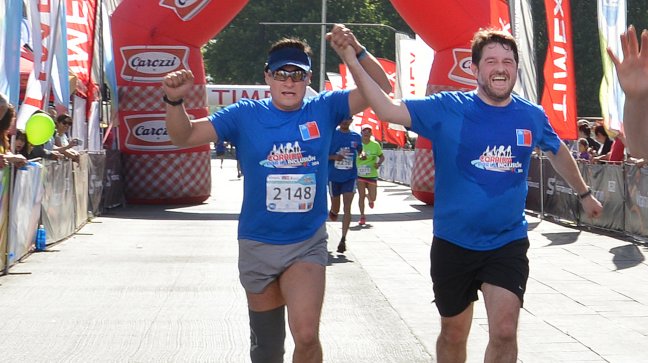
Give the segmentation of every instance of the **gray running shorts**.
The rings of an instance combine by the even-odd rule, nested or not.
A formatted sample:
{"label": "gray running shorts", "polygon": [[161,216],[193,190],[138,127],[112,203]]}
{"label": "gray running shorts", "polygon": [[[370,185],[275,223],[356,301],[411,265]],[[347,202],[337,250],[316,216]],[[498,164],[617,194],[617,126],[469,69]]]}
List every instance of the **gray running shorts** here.
{"label": "gray running shorts", "polygon": [[327,266],[328,260],[327,240],[328,236],[324,223],[311,238],[297,243],[285,245],[276,245],[245,239],[239,239],[239,259],[238,264],[240,281],[245,290],[251,293],[261,293],[267,285],[276,279],[289,267],[296,262],[307,262]]}

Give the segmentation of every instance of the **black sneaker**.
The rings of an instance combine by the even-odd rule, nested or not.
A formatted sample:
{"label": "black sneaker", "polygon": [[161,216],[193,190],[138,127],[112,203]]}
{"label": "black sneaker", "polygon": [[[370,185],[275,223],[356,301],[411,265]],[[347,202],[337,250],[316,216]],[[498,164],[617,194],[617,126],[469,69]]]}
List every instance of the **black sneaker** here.
{"label": "black sneaker", "polygon": [[339,244],[337,248],[337,252],[339,253],[343,253],[347,250],[346,249],[345,237],[342,237]]}

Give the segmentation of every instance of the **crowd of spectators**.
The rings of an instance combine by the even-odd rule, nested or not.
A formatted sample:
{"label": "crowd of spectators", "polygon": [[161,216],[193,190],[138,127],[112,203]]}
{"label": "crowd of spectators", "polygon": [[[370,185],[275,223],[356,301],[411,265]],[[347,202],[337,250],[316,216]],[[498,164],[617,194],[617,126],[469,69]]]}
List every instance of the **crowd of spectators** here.
{"label": "crowd of spectators", "polygon": [[636,164],[641,168],[645,163],[643,158],[637,158],[633,157],[630,150],[626,149],[625,144],[625,137],[623,131],[613,133],[608,131],[603,125],[597,124],[592,128],[588,120],[582,119],[578,121],[579,137],[572,150],[576,159],[580,162],[591,163],[606,163],[619,164],[623,163]]}
{"label": "crowd of spectators", "polygon": [[31,145],[28,141],[27,136],[23,131],[16,128],[16,119],[17,113],[15,107],[11,104],[6,96],[0,93],[0,169],[10,164],[19,167],[24,166],[28,160],[33,159],[40,158],[52,160],[59,160],[67,158],[75,161],[79,161],[79,152],[72,148],[80,145],[79,139],[70,139],[68,134],[73,123],[72,117],[66,114],[57,115],[55,110],[52,106],[48,110],[49,115],[55,120],[55,131],[50,139],[45,143],[41,145]]}

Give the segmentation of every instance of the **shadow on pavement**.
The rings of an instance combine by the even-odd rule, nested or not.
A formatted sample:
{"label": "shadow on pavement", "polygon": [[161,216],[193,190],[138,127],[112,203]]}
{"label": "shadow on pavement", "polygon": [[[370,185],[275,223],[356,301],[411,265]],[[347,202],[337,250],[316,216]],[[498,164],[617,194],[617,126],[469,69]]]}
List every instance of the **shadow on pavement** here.
{"label": "shadow on pavement", "polygon": [[574,232],[548,233],[543,233],[542,235],[549,239],[551,243],[545,247],[554,246],[571,244],[577,241],[581,231],[576,231]]}
{"label": "shadow on pavement", "polygon": [[112,213],[101,214],[103,218],[128,219],[143,219],[166,220],[228,220],[237,221],[239,218],[239,213],[202,213],[188,212],[184,210],[180,211],[169,210],[176,208],[185,208],[189,205],[176,205],[172,206],[156,205],[139,205],[135,206],[128,206],[121,208]]}
{"label": "shadow on pavement", "polygon": [[334,255],[329,250],[328,255],[328,261],[327,266],[330,266],[334,264],[348,263],[352,263],[356,261],[350,260],[343,254],[338,254]]}
{"label": "shadow on pavement", "polygon": [[644,262],[645,258],[637,246],[633,244],[628,244],[628,245],[616,247],[609,250],[610,253],[614,255],[612,261],[615,265],[617,270],[620,270],[634,267]]}

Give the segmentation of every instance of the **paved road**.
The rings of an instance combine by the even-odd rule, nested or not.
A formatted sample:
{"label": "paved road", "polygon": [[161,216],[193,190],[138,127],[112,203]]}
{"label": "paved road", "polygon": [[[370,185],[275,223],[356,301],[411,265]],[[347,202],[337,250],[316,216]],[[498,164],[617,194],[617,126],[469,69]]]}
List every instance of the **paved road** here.
{"label": "paved road", "polygon": [[[224,170],[214,163],[212,198],[198,206],[129,206],[112,210],[83,227],[76,235],[50,248],[48,252],[33,254],[11,269],[11,275],[0,277],[0,362],[247,362],[248,350],[247,312],[243,291],[238,282],[236,263],[236,227],[242,187],[232,160],[225,160]],[[439,330],[438,315],[432,302],[428,255],[432,232],[433,209],[412,198],[407,187],[381,181],[377,204],[368,216],[368,225],[360,229],[355,219],[347,241],[349,249],[343,256],[334,252],[339,239],[341,222],[329,223],[330,266],[327,271],[327,288],[321,330],[326,362],[434,362],[434,344]],[[563,226],[529,217],[531,274],[519,330],[520,362],[648,362],[648,284],[647,247],[619,238]],[[487,339],[487,321],[482,302],[477,303],[469,346],[469,362],[481,362]],[[287,358],[293,348],[291,340],[286,341]]]}

